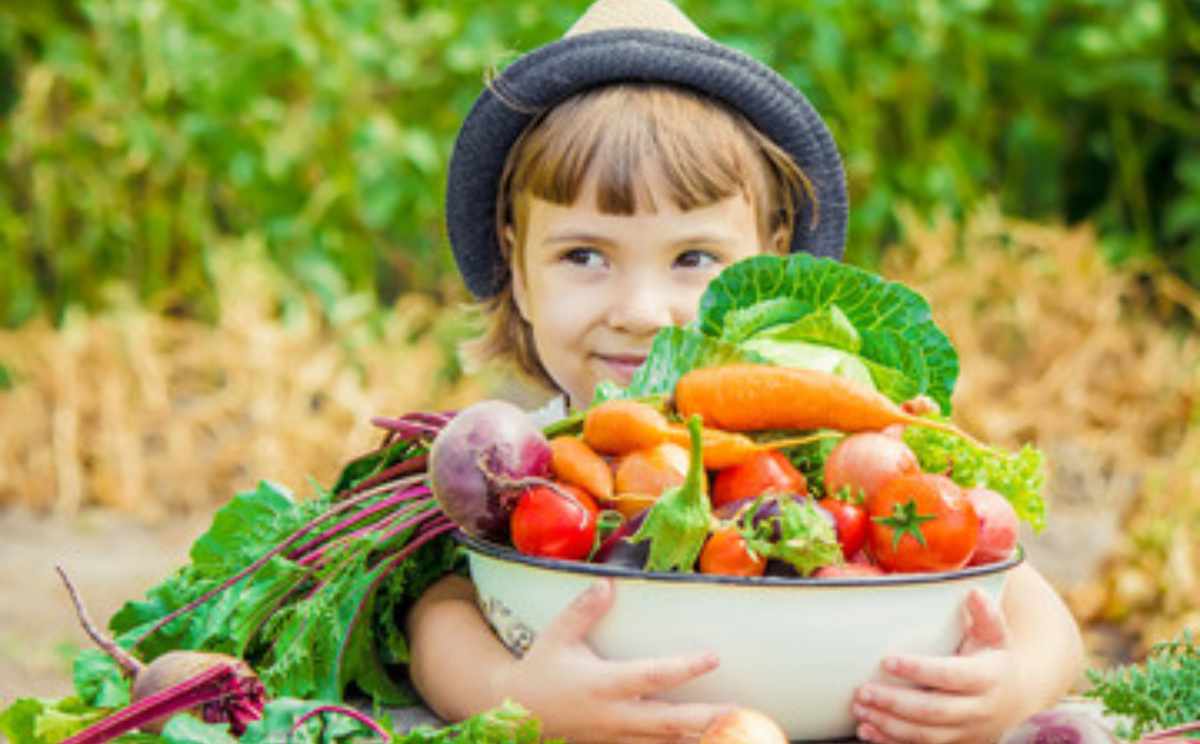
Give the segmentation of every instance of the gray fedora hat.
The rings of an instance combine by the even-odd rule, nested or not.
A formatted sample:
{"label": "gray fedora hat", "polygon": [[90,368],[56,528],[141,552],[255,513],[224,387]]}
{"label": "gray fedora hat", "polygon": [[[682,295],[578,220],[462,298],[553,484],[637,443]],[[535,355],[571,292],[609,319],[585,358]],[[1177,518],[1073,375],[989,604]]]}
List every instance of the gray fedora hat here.
{"label": "gray fedora hat", "polygon": [[478,98],[461,127],[450,159],[446,197],[446,227],[455,259],[469,291],[482,300],[501,292],[509,276],[495,228],[496,199],[504,166],[512,145],[539,113],[586,89],[619,82],[661,82],[698,90],[735,108],[793,158],[813,184],[817,206],[799,204],[791,250],[839,259],[843,256],[848,212],[845,171],[830,131],[805,96],[782,76],[747,55],[710,40],[669,0],[598,0],[561,39],[525,54],[503,70]]}

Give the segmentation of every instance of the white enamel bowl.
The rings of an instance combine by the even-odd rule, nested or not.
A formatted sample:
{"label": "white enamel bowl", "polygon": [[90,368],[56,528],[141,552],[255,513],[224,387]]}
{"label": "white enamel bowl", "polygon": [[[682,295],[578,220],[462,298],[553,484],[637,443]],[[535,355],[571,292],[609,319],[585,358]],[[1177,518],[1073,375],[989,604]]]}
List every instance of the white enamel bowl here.
{"label": "white enamel bowl", "polygon": [[750,579],[689,574],[652,574],[611,566],[535,558],[460,534],[483,612],[508,647],[522,649],[576,596],[603,575],[614,578],[614,606],[589,635],[589,642],[600,656],[614,660],[714,652],[721,658],[719,668],[662,696],[671,701],[736,703],[759,710],[776,720],[792,740],[821,740],[853,737],[855,726],[851,711],[852,692],[860,685],[881,675],[878,664],[887,653],[953,654],[962,636],[963,603],[970,589],[977,587],[998,600],[1009,571],[1021,562],[1020,550],[1009,561],[937,574],[903,574],[835,579],[764,578]]}

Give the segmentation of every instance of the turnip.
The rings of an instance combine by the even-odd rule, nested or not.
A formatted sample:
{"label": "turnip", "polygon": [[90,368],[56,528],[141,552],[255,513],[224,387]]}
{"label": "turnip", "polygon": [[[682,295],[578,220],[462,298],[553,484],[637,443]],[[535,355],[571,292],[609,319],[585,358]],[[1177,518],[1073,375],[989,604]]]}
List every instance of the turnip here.
{"label": "turnip", "polygon": [[463,410],[436,435],[430,453],[431,487],[442,511],[467,533],[479,538],[501,540],[507,535],[510,515],[520,488],[544,480],[549,475],[552,453],[548,441],[527,415],[514,405],[499,400],[488,400],[473,405]]}
{"label": "turnip", "polygon": [[979,565],[1002,561],[1010,557],[1016,545],[1018,534],[1018,518],[1014,509],[1008,500],[1000,494],[988,488],[978,487],[966,490],[966,495],[974,507],[980,523],[977,547],[968,565]]}

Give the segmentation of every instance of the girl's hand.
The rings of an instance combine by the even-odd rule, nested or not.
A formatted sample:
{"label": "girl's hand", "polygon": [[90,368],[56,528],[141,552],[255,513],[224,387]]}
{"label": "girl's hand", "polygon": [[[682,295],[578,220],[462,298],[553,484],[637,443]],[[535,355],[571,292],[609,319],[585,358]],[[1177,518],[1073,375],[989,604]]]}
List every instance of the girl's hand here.
{"label": "girl's hand", "polygon": [[715,669],[719,662],[713,653],[697,656],[610,662],[597,656],[584,640],[588,632],[613,605],[612,581],[602,580],[580,595],[538,636],[524,657],[498,671],[494,683],[498,699],[510,698],[527,708],[541,720],[547,737],[562,737],[571,742],[666,742],[700,734],[714,718],[729,709],[725,706],[701,704],[674,704],[647,699]]}
{"label": "girl's hand", "polygon": [[890,675],[912,683],[917,687],[873,681],[858,688],[852,711],[859,722],[857,737],[878,744],[992,744],[1009,727],[1019,722],[1026,715],[1022,701],[1020,660],[1010,641],[1008,624],[996,603],[978,590],[972,590],[966,601],[967,625],[963,641],[956,655],[951,657],[897,656],[884,659],[881,667]]}

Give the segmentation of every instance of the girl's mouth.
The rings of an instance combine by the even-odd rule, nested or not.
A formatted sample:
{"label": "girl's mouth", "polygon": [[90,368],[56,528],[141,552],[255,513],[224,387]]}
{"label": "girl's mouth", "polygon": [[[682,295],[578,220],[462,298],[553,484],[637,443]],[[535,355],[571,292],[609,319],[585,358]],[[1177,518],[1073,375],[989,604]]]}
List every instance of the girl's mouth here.
{"label": "girl's mouth", "polygon": [[643,355],[596,355],[600,360],[615,376],[618,383],[625,386],[629,383],[637,369],[647,358]]}

